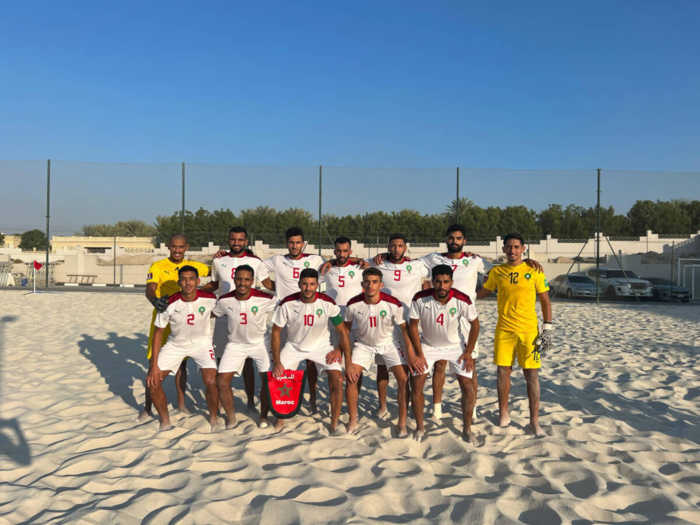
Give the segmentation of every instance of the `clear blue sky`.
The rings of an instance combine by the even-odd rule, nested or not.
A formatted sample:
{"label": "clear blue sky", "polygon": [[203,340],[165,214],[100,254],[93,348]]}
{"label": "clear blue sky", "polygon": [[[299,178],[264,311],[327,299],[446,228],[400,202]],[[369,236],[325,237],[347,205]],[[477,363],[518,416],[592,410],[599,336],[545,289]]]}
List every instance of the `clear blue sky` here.
{"label": "clear blue sky", "polygon": [[[350,166],[364,170],[324,169],[328,193],[323,209],[337,214],[409,207],[439,213],[454,195],[454,166],[467,173],[460,192],[480,205],[524,204],[539,210],[551,202],[595,204],[595,172],[469,172],[466,168],[700,171],[700,5],[698,1],[489,2],[384,0],[369,2],[5,2],[0,22],[0,159],[53,159],[104,163],[174,163],[168,167],[110,167],[93,164],[56,164],[53,217],[59,230],[132,218],[147,219],[179,209],[180,163],[270,166]],[[264,204],[282,208],[295,205],[317,212],[317,169],[223,169],[205,166],[188,170],[188,208],[239,208]],[[0,232],[43,225],[45,164],[0,163],[2,193]],[[623,174],[606,179],[604,202],[624,213],[637,198],[700,197],[700,176]],[[12,195],[6,188],[22,173],[28,181]],[[169,186],[164,199],[155,198],[162,185]],[[368,168],[422,168],[406,170],[373,170]],[[79,195],[81,206],[69,201]]]}

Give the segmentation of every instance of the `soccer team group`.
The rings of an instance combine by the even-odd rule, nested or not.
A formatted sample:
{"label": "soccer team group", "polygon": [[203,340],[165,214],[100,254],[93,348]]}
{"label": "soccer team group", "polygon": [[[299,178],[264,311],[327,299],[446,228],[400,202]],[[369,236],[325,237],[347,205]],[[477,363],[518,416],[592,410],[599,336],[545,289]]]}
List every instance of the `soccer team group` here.
{"label": "soccer team group", "polygon": [[[195,360],[203,377],[212,432],[217,430],[219,407],[225,410],[227,430],[236,426],[232,382],[233,376],[242,374],[249,408],[254,409],[255,364],[261,379],[259,427],[269,427],[268,370],[279,379],[305,361],[310,394],[309,407],[315,413],[318,372],[326,372],[330,393],[330,434],[338,433],[344,388],[349,417],[344,432],[355,433],[358,428],[358,401],[363,373],[376,361],[379,418],[388,414],[386,401],[390,370],[397,383],[398,437],[408,436],[407,417],[409,399],[415,421],[414,440],[424,440],[424,387],[428,375],[433,377],[433,418],[442,418],[442,397],[446,370],[455,375],[460,388],[464,440],[474,445],[478,442],[470,427],[476,414],[479,319],[474,302],[498,290],[498,319],[494,340],[500,427],[511,423],[508,411],[511,372],[516,359],[526,378],[530,417],[529,430],[536,436],[546,435],[538,423],[540,358],[551,345],[552,321],[547,281],[539,263],[524,258],[524,239],[515,233],[505,236],[503,246],[506,262],[488,270],[480,256],[464,252],[465,229],[455,224],[446,231],[447,253],[433,253],[416,260],[406,257],[407,245],[403,234],[391,234],[387,252],[368,260],[352,257],[351,242],[346,236],[335,239],[334,259],[327,262],[318,255],[302,253],[305,245],[303,230],[294,226],[285,232],[287,253],[263,260],[250,253],[246,229],[234,226],[229,233],[229,250],[217,252],[210,267],[184,258],[188,247],[185,235],[175,234],[168,241],[170,256],[150,266],[145,295],[154,306],[148,347],[150,364],[146,381],[146,406],[138,419],[148,418],[154,405],[161,419],[160,430],[172,429],[162,381],[174,371],[179,412],[188,413],[185,406],[186,358]],[[543,322],[540,330],[536,307],[536,298],[540,299]],[[210,276],[212,281],[200,288],[200,276]],[[278,417],[273,429],[282,430],[285,420]],[[479,274],[485,281],[477,292]],[[210,317],[216,317],[212,334]],[[272,293],[257,289],[257,283]],[[325,294],[318,291],[325,282]]]}

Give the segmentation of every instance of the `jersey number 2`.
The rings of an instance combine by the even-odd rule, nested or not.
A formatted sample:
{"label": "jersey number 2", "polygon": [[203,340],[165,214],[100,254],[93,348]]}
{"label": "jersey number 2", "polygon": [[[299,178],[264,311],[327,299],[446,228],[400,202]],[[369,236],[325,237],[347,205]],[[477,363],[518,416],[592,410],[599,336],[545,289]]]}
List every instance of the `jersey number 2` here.
{"label": "jersey number 2", "polygon": [[187,319],[187,324],[190,325],[194,325],[195,314],[188,314]]}

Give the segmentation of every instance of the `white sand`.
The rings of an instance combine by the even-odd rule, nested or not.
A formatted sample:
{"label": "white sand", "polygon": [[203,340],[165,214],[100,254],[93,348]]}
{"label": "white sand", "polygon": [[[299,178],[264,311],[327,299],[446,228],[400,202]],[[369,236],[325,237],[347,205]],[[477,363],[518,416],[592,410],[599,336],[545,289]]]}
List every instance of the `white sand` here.
{"label": "white sand", "polygon": [[[428,420],[426,443],[393,438],[390,423],[367,417],[377,406],[372,375],[360,397],[360,435],[327,438],[328,411],[325,378],[320,401],[321,415],[310,417],[304,408],[282,435],[270,436],[271,429],[260,430],[243,410],[242,380],[233,381],[240,424],[235,430],[209,435],[201,379],[190,364],[189,404],[194,416],[172,418],[178,429],[158,435],[156,418],[138,424],[136,417],[143,398],[146,332],[151,307],[142,296],[101,293],[30,295],[0,291],[0,488],[0,522],[167,523],[263,522],[269,523],[453,521],[463,523],[700,523],[700,370],[697,359],[700,307],[683,305],[594,305],[555,303],[556,337],[554,350],[543,360],[541,424],[551,436],[536,440],[521,429],[528,422],[525,389],[520,371],[514,374],[511,415],[517,426],[503,430],[494,425],[497,415],[493,365],[489,356],[480,362],[480,418],[474,429],[482,446],[472,450],[461,441],[458,391],[454,380],[448,380],[444,410],[449,413],[440,427]],[[488,351],[493,341],[495,302],[479,303],[483,326],[482,347]],[[392,416],[396,414],[394,385],[390,389]],[[175,396],[171,378],[166,391],[171,403]]]}

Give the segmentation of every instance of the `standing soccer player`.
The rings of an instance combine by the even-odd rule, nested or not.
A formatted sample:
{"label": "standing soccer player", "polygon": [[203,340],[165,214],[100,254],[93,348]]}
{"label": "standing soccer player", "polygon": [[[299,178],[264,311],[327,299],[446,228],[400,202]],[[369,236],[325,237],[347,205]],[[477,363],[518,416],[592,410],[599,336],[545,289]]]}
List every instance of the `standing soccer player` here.
{"label": "standing soccer player", "polygon": [[[507,257],[507,262],[492,269],[483,287],[477,294],[478,299],[485,297],[493,291],[498,290],[498,320],[495,333],[494,350],[494,362],[497,366],[497,384],[500,419],[500,427],[507,427],[511,422],[508,409],[511,372],[516,359],[522,369],[526,380],[530,417],[529,429],[537,436],[541,437],[546,435],[540,426],[538,417],[540,398],[538,372],[541,367],[540,357],[551,346],[552,324],[552,313],[548,285],[543,272],[536,272],[521,260],[525,249],[524,239],[519,234],[509,234],[504,239],[503,251]],[[539,298],[543,319],[543,329],[539,333],[536,306],[536,298]]]}
{"label": "standing soccer player", "polygon": [[[201,276],[209,276],[209,268],[200,262],[185,260],[185,254],[189,247],[186,238],[183,234],[173,234],[169,239],[167,244],[170,254],[168,258],[155,262],[150,266],[147,278],[146,297],[154,306],[150,327],[148,346],[147,359],[151,360],[154,333],[156,328],[155,321],[157,314],[165,311],[168,305],[168,300],[170,296],[180,291],[178,270],[186,265],[196,268]],[[177,371],[175,378],[178,412],[185,414],[189,413],[185,405],[185,393],[187,378],[186,362],[184,360]],[[152,414],[150,391],[146,386],[145,395],[145,407],[137,419],[141,421]],[[166,326],[163,331],[162,336],[163,344],[167,339],[170,333],[170,328]]]}
{"label": "standing soccer player", "polygon": [[[424,399],[423,390],[427,374],[432,372],[434,364],[442,359],[449,364],[451,372],[456,375],[462,394],[461,402],[464,439],[474,446],[477,440],[471,431],[472,414],[476,398],[472,381],[474,362],[472,353],[478,337],[479,325],[476,309],[467,295],[453,288],[452,269],[446,265],[438,265],[432,269],[432,287],[416,294],[411,305],[409,332],[413,348],[408,358],[414,375],[411,378],[411,401],[416,424],[414,439],[421,442],[425,435],[424,422]],[[469,337],[465,344],[460,327],[460,321],[465,318],[470,325]],[[418,328],[419,322],[422,328],[422,337]]]}
{"label": "standing soccer player", "polygon": [[[274,313],[271,340],[273,359],[273,376],[277,378],[283,376],[285,369],[296,369],[301,360],[313,361],[321,372],[326,372],[329,380],[331,408],[331,417],[330,432],[334,433],[337,428],[341,409],[343,393],[342,389],[343,375],[341,364],[343,354],[349,355],[349,339],[339,308],[331,298],[322,293],[318,293],[318,272],[310,267],[300,271],[298,284],[301,291],[291,295],[281,301]],[[334,349],[330,343],[329,320],[335,326],[340,338],[340,350]],[[280,351],[280,333],[285,326],[288,330],[288,340]],[[278,419],[274,429],[281,430],[284,425],[284,419]]]}
{"label": "standing soccer player", "polygon": [[[171,429],[166,397],[162,387],[162,382],[173,370],[177,370],[185,358],[192,357],[200,368],[206,391],[206,398],[210,416],[209,420],[212,433],[217,429],[217,416],[219,399],[216,380],[216,363],[212,343],[210,317],[216,303],[216,296],[210,292],[198,291],[197,287],[200,283],[198,271],[194,266],[185,265],[178,270],[180,291],[169,297],[167,308],[156,316],[151,361],[147,378],[147,385],[150,390],[152,400],[161,419],[160,431]],[[167,342],[163,345],[164,329],[170,325],[171,332]]]}
{"label": "standing soccer player", "polygon": [[[221,297],[234,291],[236,287],[234,282],[237,269],[242,265],[246,265],[252,268],[258,281],[267,289],[274,291],[274,285],[271,281],[266,267],[261,259],[247,251],[248,243],[247,229],[239,226],[233,226],[229,232],[229,243],[230,251],[222,256],[213,258],[211,269],[211,282],[203,287],[203,290],[219,292],[217,296]],[[229,341],[228,324],[225,316],[217,318],[214,330],[214,348],[217,359],[221,359],[225,348]],[[242,373],[247,400],[248,410],[254,410],[255,406],[254,395],[255,375],[252,360],[246,360]],[[258,372],[267,371],[267,368],[258,370]]]}
{"label": "standing soccer player", "polygon": [[218,380],[219,395],[227,417],[227,429],[233,428],[236,424],[233,395],[231,388],[231,382],[235,374],[241,374],[245,363],[249,358],[254,360],[260,373],[262,388],[260,393],[261,405],[259,424],[261,428],[267,428],[268,400],[265,389],[267,383],[266,374],[270,367],[269,351],[270,352],[266,318],[268,313],[274,310],[276,301],[273,295],[252,288],[255,282],[255,273],[252,267],[247,265],[239,265],[235,273],[235,291],[221,296],[213,312],[217,316],[227,321],[228,342],[223,353],[219,367]]}
{"label": "standing soccer player", "polygon": [[[265,260],[264,263],[267,270],[274,273],[274,281],[277,300],[281,301],[290,295],[298,293],[300,274],[305,269],[312,269],[317,270],[323,265],[324,261],[319,255],[302,253],[305,245],[303,229],[296,227],[292,227],[285,231],[286,245],[289,254],[283,255],[275,255]],[[309,384],[309,404],[312,412],[316,412],[316,401],[318,372],[312,361],[307,361],[307,376]]]}
{"label": "standing soccer player", "polygon": [[[341,236],[336,239],[334,245],[334,251],[335,259],[330,262],[330,269],[325,275],[321,275],[319,279],[320,284],[326,283],[325,293],[334,300],[341,310],[341,314],[344,318],[348,301],[362,292],[362,270],[359,264],[352,263],[349,258],[352,254],[351,241],[348,237]],[[337,332],[331,331],[331,342],[336,349],[339,341]],[[350,335],[351,344],[355,335],[353,331]]]}
{"label": "standing soccer player", "polygon": [[[377,356],[382,356],[385,366],[389,367],[396,378],[398,385],[397,392],[399,411],[397,437],[406,437],[408,365],[407,358],[410,341],[404,317],[403,305],[397,298],[382,292],[382,272],[375,268],[370,268],[363,271],[362,276],[363,293],[351,299],[348,303],[344,318],[348,332],[353,326],[353,322],[357,327],[357,339],[353,345],[352,352],[346,353],[346,395],[348,406],[349,420],[345,430],[349,433],[357,432],[359,391],[358,382],[363,369],[369,370],[372,360]],[[402,349],[402,343],[396,339],[396,329],[401,333],[406,353]]]}

